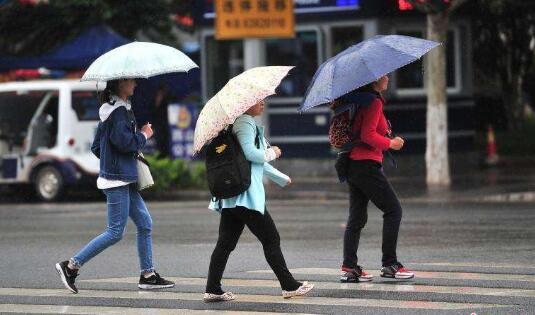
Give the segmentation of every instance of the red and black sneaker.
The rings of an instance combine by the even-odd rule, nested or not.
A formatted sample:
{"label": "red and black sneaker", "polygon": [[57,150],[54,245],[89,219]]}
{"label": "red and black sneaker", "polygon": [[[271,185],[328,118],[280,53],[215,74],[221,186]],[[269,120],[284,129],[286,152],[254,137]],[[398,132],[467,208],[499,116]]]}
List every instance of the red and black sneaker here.
{"label": "red and black sneaker", "polygon": [[401,263],[398,262],[390,266],[385,266],[381,268],[381,277],[399,279],[410,279],[414,278],[414,272],[410,271],[401,264]]}
{"label": "red and black sneaker", "polygon": [[350,268],[343,266],[342,265],[340,280],[343,283],[349,283],[368,282],[373,280],[373,275],[370,274],[366,272],[362,269],[362,267],[357,265],[356,268]]}

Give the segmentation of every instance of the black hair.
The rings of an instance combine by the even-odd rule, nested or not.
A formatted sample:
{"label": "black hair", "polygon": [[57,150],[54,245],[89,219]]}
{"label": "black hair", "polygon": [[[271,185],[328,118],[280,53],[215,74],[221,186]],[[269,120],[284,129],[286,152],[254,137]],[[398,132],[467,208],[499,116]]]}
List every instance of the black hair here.
{"label": "black hair", "polygon": [[368,84],[358,88],[358,89],[355,90],[359,92],[364,92],[377,93],[375,89],[374,90],[374,85],[376,82],[377,81],[372,81],[374,82],[368,83]]}
{"label": "black hair", "polygon": [[100,103],[102,104],[111,102],[111,96],[114,95],[118,95],[119,91],[119,79],[115,80],[112,80],[108,81],[105,89],[100,94]]}
{"label": "black hair", "polygon": [[[367,92],[368,93],[372,93],[381,96],[381,93],[377,92],[374,88],[374,83],[375,85],[376,81],[372,81],[374,82],[369,83],[354,90],[348,93],[358,92],[363,93]],[[329,107],[334,110],[334,108],[340,104],[344,103],[344,99],[343,101],[345,95],[342,95],[342,96],[329,103]]]}

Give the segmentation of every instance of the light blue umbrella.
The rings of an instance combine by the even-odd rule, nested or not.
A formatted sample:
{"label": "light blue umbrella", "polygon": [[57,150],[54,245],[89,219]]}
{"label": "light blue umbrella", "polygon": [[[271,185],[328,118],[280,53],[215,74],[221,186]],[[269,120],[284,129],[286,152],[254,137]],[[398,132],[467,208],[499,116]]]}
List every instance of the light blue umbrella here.
{"label": "light blue umbrella", "polygon": [[115,79],[128,78],[147,78],[161,74],[177,72],[188,72],[190,69],[198,67],[190,58],[180,51],[172,47],[160,44],[147,42],[134,42],[118,47],[102,55],[91,64],[81,79],[81,81],[107,81]]}
{"label": "light blue umbrella", "polygon": [[349,92],[376,80],[393,71],[417,60],[433,48],[441,44],[436,42],[413,37],[398,35],[378,35],[348,48],[325,62],[318,68],[308,88],[303,101],[298,111],[302,112],[316,106],[330,102]]}

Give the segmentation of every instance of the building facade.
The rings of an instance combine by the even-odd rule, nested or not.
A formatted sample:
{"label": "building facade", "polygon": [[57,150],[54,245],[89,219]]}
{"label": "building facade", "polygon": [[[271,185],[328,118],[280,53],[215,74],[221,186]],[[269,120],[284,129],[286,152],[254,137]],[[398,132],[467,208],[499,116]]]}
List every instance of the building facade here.
{"label": "building facade", "polygon": [[[299,115],[297,110],[309,83],[319,65],[346,48],[374,35],[397,34],[426,38],[426,16],[407,7],[405,1],[379,0],[294,0],[295,26],[295,38],[285,39],[270,38],[263,39],[258,54],[263,65],[292,65],[296,67],[279,87],[276,95],[268,99],[267,119],[270,141],[283,149],[286,157],[328,157],[334,154],[327,137],[331,111],[324,105]],[[447,84],[450,150],[454,152],[473,150],[475,132],[473,118],[474,106],[472,80],[472,53],[470,20],[460,15],[450,22],[446,47]],[[405,153],[421,153],[425,151],[426,106],[425,69],[422,61],[418,61],[391,74],[390,87],[385,96],[388,102],[384,112],[392,124],[394,131],[406,139]],[[211,97],[232,77],[244,71],[244,40],[215,40],[213,0],[203,0],[196,8],[196,20],[201,47],[202,95],[204,103]],[[233,0],[237,2],[255,0]]]}

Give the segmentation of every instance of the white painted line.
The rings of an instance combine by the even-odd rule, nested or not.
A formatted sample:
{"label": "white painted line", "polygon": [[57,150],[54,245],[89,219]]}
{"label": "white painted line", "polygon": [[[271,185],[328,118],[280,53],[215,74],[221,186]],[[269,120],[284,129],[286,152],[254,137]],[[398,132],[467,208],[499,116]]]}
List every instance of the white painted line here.
{"label": "white painted line", "polygon": [[471,267],[494,268],[502,268],[523,269],[535,269],[535,266],[525,265],[502,264],[498,263],[491,263],[469,262],[437,262],[431,263],[413,262],[413,264],[418,265],[440,266],[444,266],[467,267]]}
{"label": "white painted line", "polygon": [[[284,299],[280,296],[261,295],[237,294],[237,300],[227,303],[260,303],[298,305],[342,306],[414,309],[445,310],[457,310],[464,309],[469,310],[481,308],[488,308],[507,307],[512,305],[483,304],[471,303],[458,303],[415,301],[408,301],[377,299],[341,298],[313,297],[308,297],[296,299]],[[0,288],[0,296],[60,297],[74,299],[89,298],[127,299],[144,300],[175,300],[202,301],[202,293],[185,293],[142,291],[118,291],[96,290],[82,290],[77,294],[70,294],[64,289],[35,289],[13,288]]]}
{"label": "white painted line", "polygon": [[531,202],[535,201],[535,192],[531,191],[527,191],[529,192],[521,192],[513,193],[499,194],[484,196],[478,199],[485,202]]}
{"label": "white painted line", "polygon": [[59,305],[37,305],[15,304],[0,304],[0,313],[39,314],[47,314],[51,313],[56,314],[64,314],[87,315],[91,314],[100,315],[180,315],[184,314],[201,315],[216,315],[220,314],[225,315],[258,315],[293,314],[295,313],[282,313],[260,312],[241,311],[205,310],[175,309],[143,308],[114,307],[94,306],[81,306]]}
{"label": "white painted line", "polygon": [[[379,283],[350,283],[328,282],[315,282],[315,288],[330,290],[349,290],[391,292],[416,292],[421,293],[444,294],[468,295],[481,296],[518,297],[535,297],[535,290],[523,289],[495,288],[466,287],[460,286],[436,286],[413,284],[402,282],[398,284],[391,284],[394,280],[389,280],[389,284]],[[249,287],[275,288],[280,289],[279,281],[271,280],[241,279],[223,279],[222,284],[228,286]],[[202,278],[180,278],[166,277],[178,285],[206,285],[206,279]],[[94,280],[86,280],[83,282],[112,283],[138,283],[138,279],[133,277],[125,278],[114,278]]]}
{"label": "white painted line", "polygon": [[[512,281],[531,282],[535,282],[535,275],[503,274],[505,273],[482,273],[460,272],[449,272],[419,271],[413,270],[416,274],[416,278],[420,279],[441,279],[464,280],[491,280]],[[340,269],[334,268],[298,268],[289,270],[294,274],[311,275],[327,275],[338,276],[340,273]],[[271,270],[255,270],[253,271],[249,271],[249,273],[273,274]],[[380,272],[376,270],[365,270],[376,277],[379,277]]]}

